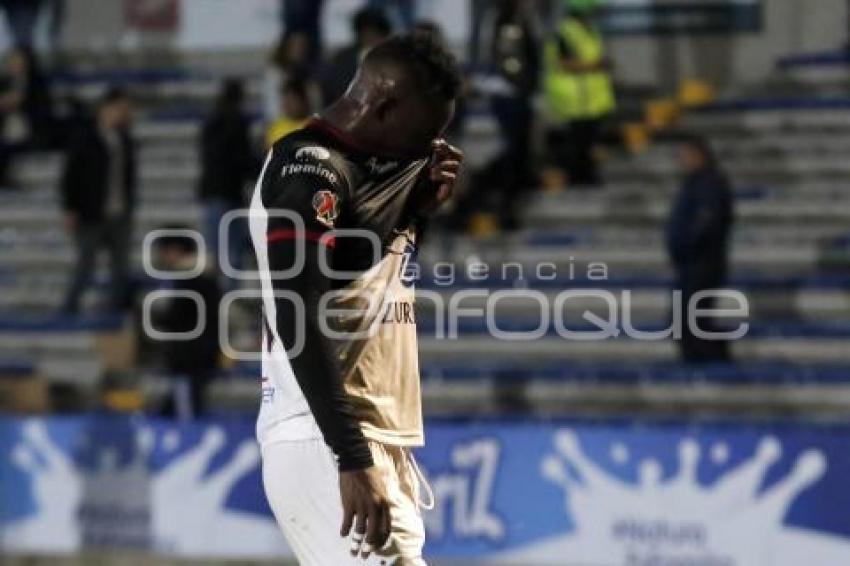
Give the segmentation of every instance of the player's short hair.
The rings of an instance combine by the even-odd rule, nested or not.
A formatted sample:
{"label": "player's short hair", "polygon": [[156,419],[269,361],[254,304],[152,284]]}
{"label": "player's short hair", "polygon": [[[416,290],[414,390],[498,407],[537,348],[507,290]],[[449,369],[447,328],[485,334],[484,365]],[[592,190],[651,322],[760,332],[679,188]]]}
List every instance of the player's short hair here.
{"label": "player's short hair", "polygon": [[402,67],[424,92],[440,96],[447,100],[455,99],[460,92],[461,82],[461,73],[455,56],[431,33],[414,32],[409,34],[393,36],[383,41],[369,51],[364,61],[365,67],[386,65]]}

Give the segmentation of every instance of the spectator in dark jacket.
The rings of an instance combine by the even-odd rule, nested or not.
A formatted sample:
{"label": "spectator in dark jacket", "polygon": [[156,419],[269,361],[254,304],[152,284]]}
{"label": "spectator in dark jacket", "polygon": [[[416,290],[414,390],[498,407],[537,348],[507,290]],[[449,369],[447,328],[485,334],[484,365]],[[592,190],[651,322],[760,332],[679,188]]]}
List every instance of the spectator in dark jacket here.
{"label": "spectator in dark jacket", "polygon": [[355,39],[354,43],[336,53],[326,64],[320,72],[320,85],[322,97],[322,101],[325,106],[329,105],[344,94],[354,76],[361,59],[366,52],[391,34],[392,28],[390,21],[381,9],[368,7],[362,9],[355,14],[352,23]]}
{"label": "spectator in dark jacket", "polygon": [[78,312],[81,297],[92,277],[97,253],[101,248],[106,248],[110,255],[111,269],[110,294],[113,308],[120,309],[127,306],[129,297],[128,262],[133,213],[136,201],[136,157],[134,143],[130,133],[132,117],[132,105],[128,94],[120,88],[111,88],[99,101],[95,120],[88,122],[72,135],[61,180],[62,205],[64,210],[66,228],[76,241],[78,254],[71,284],[64,302],[64,310],[70,314]]}
{"label": "spectator in dark jacket", "polygon": [[[699,291],[722,288],[725,284],[728,268],[728,243],[733,221],[733,201],[729,181],[719,167],[708,143],[700,138],[692,137],[683,141],[679,150],[679,160],[684,173],[684,179],[672,209],[667,232],[667,246],[677,278],[676,288],[682,290],[683,333],[680,345],[683,359],[688,362],[720,362],[729,360],[728,342],[697,337],[688,323],[688,306],[693,296]],[[709,319],[699,322],[699,328],[705,331],[716,331],[716,321]],[[697,309],[713,309],[715,301],[711,298],[705,298],[697,302]]]}
{"label": "spectator in dark jacket", "polygon": [[206,212],[206,241],[215,257],[219,257],[220,246],[226,246],[229,264],[235,268],[240,268],[244,249],[247,244],[247,220],[243,216],[229,224],[226,242],[219,242],[219,228],[226,213],[245,207],[245,188],[256,172],[256,161],[250,135],[250,120],[243,109],[243,84],[237,80],[229,79],[223,83],[214,112],[205,120],[199,142],[201,150],[201,171],[199,193]]}
{"label": "spectator in dark jacket", "polygon": [[[155,328],[161,332],[186,334],[198,332],[192,339],[164,341],[163,348],[164,365],[175,380],[172,398],[167,402],[163,411],[167,416],[176,416],[182,419],[197,418],[206,412],[206,391],[218,367],[219,353],[219,307],[222,297],[216,274],[208,271],[187,279],[174,279],[168,288],[175,293],[172,297],[158,299],[153,304],[153,320]],[[181,227],[166,227],[167,234],[156,239],[156,256],[160,269],[168,271],[193,271],[199,260],[197,245],[194,239],[184,234],[192,231]]]}

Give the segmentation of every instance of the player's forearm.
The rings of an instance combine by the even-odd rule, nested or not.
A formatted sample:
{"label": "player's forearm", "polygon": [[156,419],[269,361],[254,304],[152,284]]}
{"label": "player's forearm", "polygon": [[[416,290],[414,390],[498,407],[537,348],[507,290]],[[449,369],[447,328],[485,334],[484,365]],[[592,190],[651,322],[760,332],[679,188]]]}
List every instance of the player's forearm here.
{"label": "player's forearm", "polygon": [[[275,289],[295,292],[304,301],[304,311],[300,319],[293,303],[288,300],[276,300],[277,319],[276,323],[278,335],[287,351],[292,351],[300,335],[307,348],[289,360],[294,375],[326,442],[337,456],[342,471],[366,468],[372,465],[371,452],[357,420],[350,398],[345,390],[335,347],[322,331],[319,324],[320,311],[319,305],[322,294],[329,288],[329,282],[319,271],[313,260],[307,260],[304,270],[296,277],[275,283]],[[290,264],[277,247],[277,259],[271,259],[272,269],[281,269]],[[315,250],[308,249],[307,257],[315,257]]]}
{"label": "player's forearm", "polygon": [[[290,360],[290,364],[305,398],[326,442],[337,456],[342,471],[365,468],[372,465],[371,453],[357,421],[350,399],[344,388],[334,349],[323,335],[317,325],[311,321],[304,324],[304,340],[309,346],[309,352],[304,351]],[[282,340],[291,346],[296,338],[283,331]],[[279,319],[294,320],[294,313],[279,313]],[[306,310],[307,318],[315,315],[308,306]],[[292,326],[279,323],[278,328]]]}

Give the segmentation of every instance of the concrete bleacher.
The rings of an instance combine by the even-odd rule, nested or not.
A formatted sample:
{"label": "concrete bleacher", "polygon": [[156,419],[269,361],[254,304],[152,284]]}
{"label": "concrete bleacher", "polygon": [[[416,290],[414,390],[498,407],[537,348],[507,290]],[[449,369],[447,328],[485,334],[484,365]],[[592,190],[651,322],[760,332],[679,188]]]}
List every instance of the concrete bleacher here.
{"label": "concrete bleacher", "polygon": [[[736,187],[737,217],[730,286],[746,293],[751,309],[751,333],[732,348],[741,365],[716,368],[686,368],[676,363],[676,348],[668,341],[641,342],[622,337],[598,342],[569,342],[550,332],[540,340],[504,343],[487,335],[480,321],[463,321],[459,340],[435,339],[432,318],[422,312],[422,364],[430,410],[452,406],[452,400],[498,396],[498,384],[531,382],[527,395],[560,400],[568,407],[584,397],[567,388],[562,396],[543,393],[555,384],[609,384],[621,387],[614,397],[697,382],[762,386],[820,384],[824,403],[845,398],[832,388],[850,384],[850,295],[850,162],[843,155],[850,146],[850,99],[803,95],[726,100],[685,117],[683,126],[712,137]],[[602,288],[618,293],[627,288],[633,292],[632,314],[636,328],[662,329],[667,321],[672,277],[664,251],[664,223],[677,182],[672,146],[661,142],[640,155],[616,154],[605,163],[606,189],[536,193],[529,196],[522,208],[526,228],[515,234],[490,238],[435,236],[421,254],[422,288],[448,297],[459,289],[535,288],[551,299],[560,289]],[[20,190],[0,193],[0,364],[30,364],[50,381],[95,388],[105,370],[99,338],[130,323],[97,315],[77,322],[55,316],[73,260],[73,250],[61,227],[56,187],[62,156],[41,153],[22,159],[14,171]],[[141,160],[140,207],[133,240],[140,244],[148,230],[172,222],[199,226],[201,212],[196,202],[198,117],[215,92],[215,73],[152,73],[134,79],[145,93],[142,117],[136,128]],[[236,367],[216,388],[220,405],[252,404],[256,394],[253,368]],[[535,326],[534,305],[518,299],[499,302],[499,328],[521,329]],[[56,79],[62,89],[90,97],[109,75],[92,73]],[[491,142],[492,121],[477,115],[470,126],[471,154]],[[429,275],[435,264],[448,262],[457,267],[458,280],[445,287]],[[256,342],[256,321],[239,316],[234,331],[246,347]],[[606,282],[588,281],[584,273],[588,262],[604,262],[609,268]],[[589,301],[570,304],[568,316],[579,324],[583,310],[599,311],[599,305]],[[525,268],[527,277],[500,277],[499,265],[516,262]],[[534,277],[535,264],[553,262],[559,274],[553,279]],[[465,275],[470,264],[489,264],[492,274],[483,280]],[[102,285],[89,298],[86,309],[97,312]],[[140,247],[133,256],[138,267]]]}

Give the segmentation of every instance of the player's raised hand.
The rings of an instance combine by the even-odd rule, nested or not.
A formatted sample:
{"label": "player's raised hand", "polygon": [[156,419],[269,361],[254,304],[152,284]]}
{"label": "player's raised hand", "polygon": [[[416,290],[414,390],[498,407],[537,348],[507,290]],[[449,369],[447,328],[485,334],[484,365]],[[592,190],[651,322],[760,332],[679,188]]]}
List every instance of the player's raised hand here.
{"label": "player's raised hand", "polygon": [[434,140],[432,145],[433,155],[429,173],[431,181],[438,187],[436,198],[437,206],[448,200],[452,196],[453,189],[462,168],[464,157],[463,151],[442,139]]}
{"label": "player's raised hand", "polygon": [[444,139],[437,139],[432,144],[432,155],[426,171],[425,182],[419,184],[416,191],[412,196],[412,206],[417,213],[423,216],[428,216],[432,214],[444,203],[451,198],[455,184],[462,168],[464,156],[461,150],[449,144]]}
{"label": "player's raised hand", "polygon": [[[343,510],[343,519],[340,535],[345,538],[351,534],[351,553],[354,557],[359,553],[363,558],[367,558],[373,549],[381,549],[389,537],[391,530],[390,506],[384,483],[377,468],[373,467],[361,470],[340,472],[340,488]],[[353,525],[355,531],[351,533]]]}

